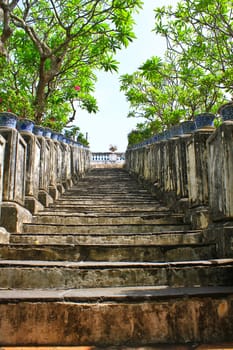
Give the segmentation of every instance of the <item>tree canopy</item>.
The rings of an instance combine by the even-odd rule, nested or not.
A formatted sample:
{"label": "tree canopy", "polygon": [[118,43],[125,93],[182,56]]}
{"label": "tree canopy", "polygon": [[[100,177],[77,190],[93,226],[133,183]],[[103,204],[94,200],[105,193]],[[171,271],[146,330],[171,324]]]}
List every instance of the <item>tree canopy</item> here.
{"label": "tree canopy", "polygon": [[10,109],[14,106],[16,112],[34,117],[36,123],[40,124],[44,122],[48,124],[56,121],[55,127],[59,129],[68,122],[73,120],[77,101],[80,108],[84,108],[91,112],[96,112],[98,108],[93,94],[96,78],[94,72],[101,69],[108,71],[117,71],[118,62],[113,58],[116,51],[124,46],[126,47],[135,37],[133,30],[134,23],[133,14],[141,8],[142,0],[21,0],[0,0],[1,18],[0,55],[0,72],[2,78],[0,82],[0,107]]}
{"label": "tree canopy", "polygon": [[186,66],[193,65],[200,67],[211,75],[215,82],[216,86],[232,93],[233,85],[232,75],[233,71],[232,41],[233,37],[233,9],[231,0],[185,0],[178,3],[175,9],[170,6],[155,9],[155,32],[162,35],[166,38],[168,50],[173,52]]}
{"label": "tree canopy", "polygon": [[216,112],[217,105],[224,101],[223,93],[215,84],[211,76],[199,67],[184,66],[168,55],[164,61],[158,57],[152,57],[142,64],[137,71],[132,74],[126,74],[120,77],[121,85],[121,90],[124,91],[127,99],[130,104],[130,109],[128,117],[141,117],[145,120],[144,127],[139,122],[138,127],[138,131],[142,132],[144,136],[150,136],[182,121],[187,120],[192,120],[196,114],[203,112]]}
{"label": "tree canopy", "polygon": [[182,120],[192,119],[197,114],[201,112],[217,112],[218,108],[233,93],[233,57],[232,53],[233,25],[233,15],[232,0],[182,0],[175,7],[169,6],[163,6],[155,9],[155,33],[165,38],[167,43],[167,50],[163,59],[156,57],[151,57],[139,67],[137,71],[132,74],[126,74],[121,77],[121,90],[125,92],[126,97],[130,104],[129,117],[143,117],[145,121],[142,128],[142,123],[137,125],[137,129],[130,134],[130,140],[138,139],[150,136],[154,133],[170,126]]}

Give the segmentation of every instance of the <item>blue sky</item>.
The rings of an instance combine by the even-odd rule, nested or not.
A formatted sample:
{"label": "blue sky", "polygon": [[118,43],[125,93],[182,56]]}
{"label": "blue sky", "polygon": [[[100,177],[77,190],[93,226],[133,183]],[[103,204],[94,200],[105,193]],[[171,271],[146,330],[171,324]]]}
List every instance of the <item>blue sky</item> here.
{"label": "blue sky", "polygon": [[165,40],[157,35],[152,31],[154,24],[154,14],[153,9],[159,6],[170,4],[175,4],[177,0],[144,0],[145,4],[143,9],[135,18],[136,23],[135,30],[137,38],[134,42],[130,44],[128,48],[122,50],[117,54],[116,58],[120,63],[119,72],[114,74],[102,72],[98,74],[98,81],[96,85],[96,91],[95,95],[98,101],[99,111],[97,114],[89,114],[82,110],[77,110],[75,122],[80,128],[83,134],[88,133],[88,139],[90,143],[91,152],[104,152],[109,150],[109,144],[116,145],[119,151],[125,151],[127,147],[127,134],[135,127],[139,120],[135,118],[126,118],[129,110],[129,105],[126,100],[123,92],[120,92],[120,84],[119,79],[120,75],[127,73],[132,73],[147,59],[154,55],[163,57],[166,46]]}

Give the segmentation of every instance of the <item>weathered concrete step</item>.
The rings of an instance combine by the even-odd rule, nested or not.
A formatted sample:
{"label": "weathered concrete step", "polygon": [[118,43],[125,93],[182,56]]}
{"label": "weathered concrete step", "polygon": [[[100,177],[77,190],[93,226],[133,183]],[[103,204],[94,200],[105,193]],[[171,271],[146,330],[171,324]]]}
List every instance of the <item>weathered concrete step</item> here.
{"label": "weathered concrete step", "polygon": [[150,205],[151,207],[156,206],[157,206],[158,202],[157,201],[140,199],[139,197],[138,197],[133,200],[125,198],[125,200],[122,195],[119,199],[115,200],[111,198],[104,198],[104,196],[95,199],[91,197],[88,199],[87,197],[83,198],[83,199],[77,196],[78,197],[74,197],[66,199],[67,198],[63,197],[56,202],[55,204],[62,204],[62,205],[66,204],[70,205],[72,200],[72,204],[73,206],[80,205],[95,205],[93,206],[100,205],[107,206],[108,204],[111,205],[116,205],[114,204],[120,205],[127,206],[131,205],[133,207],[138,205],[143,205],[147,206]]}
{"label": "weathered concrete step", "polygon": [[133,191],[135,192],[125,189],[126,190],[116,191],[110,189],[108,190],[101,190],[101,188],[98,188],[98,191],[94,191],[88,188],[84,190],[86,191],[82,193],[83,189],[79,190],[76,188],[72,188],[72,192],[71,190],[67,190],[64,194],[64,198],[68,198],[73,197],[73,198],[77,197],[84,198],[84,197],[91,198],[97,198],[97,199],[103,196],[107,198],[120,199],[121,195],[122,196],[127,199],[127,198],[131,200],[139,198],[140,199],[151,200],[155,202],[157,201],[155,197],[150,194],[152,193],[147,192]]}
{"label": "weathered concrete step", "polygon": [[142,211],[140,210],[149,211],[171,211],[166,206],[162,205],[159,203],[153,203],[153,207],[150,203],[139,202],[141,203],[135,203],[129,202],[131,203],[119,202],[110,203],[108,202],[101,205],[99,204],[101,203],[92,203],[91,200],[88,204],[76,203],[75,204],[75,205],[69,201],[65,201],[59,200],[54,203],[50,204],[49,208],[63,207],[66,208],[86,208],[89,210],[98,210],[99,207],[101,209],[99,210],[105,209],[110,211],[112,209],[116,209],[124,211],[130,210],[131,211]]}
{"label": "weathered concrete step", "polygon": [[91,193],[97,195],[102,193],[105,194],[120,195],[118,194],[135,195],[152,197],[152,193],[147,190],[135,185],[136,184],[125,185],[118,183],[112,184],[111,182],[108,186],[100,183],[95,185],[86,184],[81,181],[76,185],[75,185],[66,191],[66,194],[69,195],[77,194],[79,193],[84,195],[88,195]]}
{"label": "weathered concrete step", "polygon": [[134,261],[143,262],[155,261],[176,261],[195,260],[217,258],[215,244],[209,245],[189,245],[167,246],[145,245],[128,245],[124,244],[110,245],[82,244],[84,245],[64,244],[35,244],[2,244],[0,247],[0,259],[28,260],[67,261]]}
{"label": "weathered concrete step", "polygon": [[131,195],[135,195],[135,194],[143,196],[148,196],[152,197],[151,192],[148,190],[137,184],[133,183],[121,183],[119,182],[104,184],[104,182],[100,182],[97,184],[93,184],[91,179],[89,179],[88,183],[85,184],[82,180],[75,185],[68,189],[66,192],[67,195],[73,194],[80,193],[84,192],[84,194],[88,194],[93,192],[94,194],[98,195],[98,193],[103,193],[119,195],[121,193],[125,193]]}
{"label": "weathered concrete step", "polygon": [[100,192],[118,194],[124,192],[124,193],[139,194],[146,195],[150,194],[151,195],[149,191],[138,186],[139,185],[132,184],[128,184],[117,182],[116,181],[115,186],[114,186],[112,182],[110,184],[106,184],[100,183],[93,185],[91,180],[91,184],[89,180],[86,184],[83,180],[76,185],[75,185],[69,189],[68,189],[66,193],[85,193],[85,194],[90,192],[99,194],[98,193]]}
{"label": "weathered concrete step", "polygon": [[[134,190],[137,189],[143,191],[143,190],[148,192],[147,189],[142,186],[136,181],[134,180],[130,177],[120,177],[122,176],[116,177],[110,177],[112,176],[106,177],[98,176],[96,177],[90,176],[82,179],[82,183],[84,188],[85,188],[89,187],[94,189],[98,189],[98,187],[103,188],[117,189],[120,188],[129,188]],[[80,186],[80,182],[79,181],[76,185],[75,183],[75,188],[82,188],[82,186]]]}
{"label": "weathered concrete step", "polygon": [[125,215],[117,216],[104,216],[98,215],[96,216],[88,214],[84,216],[79,216],[72,214],[61,215],[59,212],[55,215],[37,215],[33,217],[32,223],[40,224],[67,225],[140,225],[145,224],[168,225],[176,225],[183,224],[183,215],[178,215],[167,213],[148,214],[140,216],[129,216]]}
{"label": "weathered concrete step", "polygon": [[114,187],[112,183],[108,185],[104,185],[99,183],[98,185],[90,185],[90,183],[85,184],[83,181],[69,189],[66,193],[80,193],[89,194],[89,192],[95,193],[97,194],[101,192],[102,193],[110,193],[114,194],[125,193],[135,194],[144,195],[151,195],[149,191],[145,189],[143,189],[139,187],[134,184],[130,185],[120,184],[122,183],[117,182]]}
{"label": "weathered concrete step", "polygon": [[[199,343],[196,347],[194,343],[182,344],[167,344],[163,347],[161,344],[145,345],[133,344],[135,346],[131,347],[129,344],[122,347],[122,345],[112,346],[104,346],[104,350],[160,350],[165,348],[167,350],[192,350],[194,346],[196,350],[228,350],[233,348],[233,342],[220,342],[212,344],[208,343],[208,344]],[[76,347],[75,346],[76,350],[103,350],[103,346],[95,346],[85,345]],[[56,346],[43,346],[43,350],[59,350],[60,348]],[[11,346],[3,346],[0,350],[18,350]],[[26,346],[27,347],[20,347],[20,350],[34,350],[34,347],[30,347]],[[62,350],[73,350],[71,346],[62,347]]]}
{"label": "weathered concrete step", "polygon": [[162,211],[163,212],[169,212],[169,209],[163,206],[159,205],[160,204],[151,206],[151,204],[147,204],[141,203],[135,205],[125,203],[125,202],[121,204],[119,203],[106,203],[99,205],[101,204],[95,203],[97,204],[89,203],[84,205],[81,203],[75,204],[71,201],[67,201],[66,203],[61,202],[57,202],[53,204],[50,205],[49,208],[46,208],[46,211],[56,209],[69,210],[79,212],[84,211],[82,212],[93,211],[114,212],[116,211],[120,213],[121,212],[126,212],[130,210],[131,213],[138,212],[154,212],[154,211],[158,212]]}
{"label": "weathered concrete step", "polygon": [[184,297],[212,297],[225,297],[233,294],[233,286],[186,287],[173,288],[165,286],[137,286],[133,287],[122,287],[100,288],[65,289],[60,290],[54,289],[35,289],[31,290],[25,289],[16,289],[8,290],[0,289],[0,302],[25,301],[37,302],[44,301],[69,301],[82,302],[86,301],[91,303],[96,302],[103,303],[107,302],[138,301],[138,302],[162,300]]}
{"label": "weathered concrete step", "polygon": [[209,238],[204,236],[201,231],[177,231],[169,232],[165,231],[161,233],[128,233],[124,234],[116,233],[92,233],[80,234],[45,233],[11,234],[10,239],[10,243],[35,244],[81,244],[114,245],[133,245],[150,245],[150,244],[159,246],[164,245],[175,246],[183,244],[192,245],[209,244]]}
{"label": "weathered concrete step", "polygon": [[[134,349],[136,344],[142,346],[149,345],[144,349],[151,350],[153,345],[158,344],[157,350],[169,349],[168,344],[180,344],[176,349],[181,349],[181,344],[188,345],[189,350],[201,343],[210,343],[229,342],[233,340],[233,292],[232,287],[204,288],[160,289],[152,287],[144,288],[125,288],[70,290],[35,290],[31,291],[25,290],[12,290],[0,291],[0,322],[1,326],[0,339],[0,345],[17,346],[21,344],[28,346],[34,345],[41,346],[59,346],[75,346],[87,345],[98,346],[100,350],[108,346],[114,346],[114,349],[125,349],[126,344]],[[207,349],[214,349],[213,345]],[[223,346],[216,349],[225,349]]]}
{"label": "weathered concrete step", "polygon": [[109,188],[105,187],[105,188],[98,186],[98,188],[94,188],[89,186],[85,188],[83,186],[79,188],[76,186],[77,187],[72,187],[72,189],[66,191],[65,194],[67,197],[80,195],[81,196],[90,196],[90,194],[97,197],[101,195],[111,196],[115,197],[113,196],[119,197],[120,195],[124,195],[127,197],[136,197],[138,196],[144,198],[153,198],[151,194],[147,191],[142,190],[133,188],[129,188],[125,187],[126,188],[120,188],[118,185],[116,189],[115,189],[110,186],[109,187]]}
{"label": "weathered concrete step", "polygon": [[151,285],[156,286],[184,287],[203,286],[232,286],[233,282],[233,259],[218,259],[214,260],[193,261],[181,262],[158,263],[146,262],[98,262],[34,261],[0,260],[0,288],[10,289],[15,288],[25,289],[42,288],[54,288],[58,289],[73,288],[91,288],[112,287],[147,286]]}
{"label": "weathered concrete step", "polygon": [[131,177],[127,172],[123,173],[122,173],[119,171],[114,174],[113,172],[107,173],[109,174],[105,174],[102,172],[96,173],[96,174],[92,172],[90,174],[86,174],[84,178],[82,179],[85,181],[92,180],[92,183],[100,183],[109,184],[109,180],[112,180],[112,182],[122,182],[124,183],[128,181],[130,183],[134,182],[137,183],[137,180]]}
{"label": "weathered concrete step", "polygon": [[124,224],[120,225],[75,225],[37,224],[24,224],[24,233],[39,233],[48,234],[55,233],[70,234],[80,233],[78,234],[91,233],[100,233],[98,234],[109,233],[109,234],[116,233],[124,234],[131,233],[146,233],[144,232],[150,233],[168,231],[178,231],[191,229],[189,225],[159,224],[138,224],[128,225]]}
{"label": "weathered concrete step", "polygon": [[109,208],[105,207],[100,208],[96,207],[96,209],[83,207],[75,208],[77,207],[70,208],[66,208],[60,207],[62,208],[46,208],[46,210],[41,211],[36,215],[41,216],[39,215],[44,216],[42,215],[49,216],[74,216],[79,217],[84,216],[101,217],[105,216],[106,217],[119,217],[126,216],[130,217],[134,216],[139,217],[144,217],[153,215],[155,217],[161,215],[166,215],[171,214],[171,212],[167,210],[168,211],[155,211],[149,210],[143,211],[128,211],[127,209],[123,210],[119,210],[118,208]]}

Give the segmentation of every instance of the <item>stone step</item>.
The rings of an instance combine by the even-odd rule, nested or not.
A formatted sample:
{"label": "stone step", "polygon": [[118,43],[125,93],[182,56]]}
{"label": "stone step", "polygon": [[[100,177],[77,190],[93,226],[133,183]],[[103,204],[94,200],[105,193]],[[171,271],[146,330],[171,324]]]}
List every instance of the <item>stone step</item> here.
{"label": "stone step", "polygon": [[37,224],[62,225],[142,225],[147,224],[162,225],[176,225],[183,224],[183,217],[182,215],[166,213],[149,214],[138,216],[129,216],[125,215],[117,216],[93,215],[87,214],[84,216],[78,216],[74,214],[69,214],[63,215],[58,212],[56,215],[47,215],[43,214],[34,216],[32,222]]}
{"label": "stone step", "polygon": [[89,350],[96,346],[103,349],[111,345],[111,350],[115,349],[124,350],[128,346],[130,350],[135,349],[136,344],[141,350],[145,349],[150,350],[152,346],[157,344],[157,350],[169,349],[168,344],[180,344],[172,350],[182,349],[182,344],[186,345],[185,350],[196,348],[198,344],[212,343],[207,349],[231,349],[227,347],[214,347],[213,343],[228,342],[232,341],[233,329],[233,287],[178,288],[157,288],[153,286],[143,287],[113,288],[73,290],[0,290],[0,322],[1,326],[0,339],[0,345],[17,346],[21,344],[28,346],[37,346],[52,346],[70,346],[90,346]]}
{"label": "stone step", "polygon": [[148,194],[150,193],[147,189],[143,188],[137,184],[129,182],[119,183],[121,182],[115,182],[115,185],[112,181],[110,184],[105,184],[101,182],[95,183],[94,185],[92,179],[90,184],[90,180],[86,181],[86,182],[82,180],[66,191],[67,194],[71,193],[75,193],[77,191],[86,193],[87,192],[92,191],[95,193],[101,192],[114,193],[120,193],[121,191],[129,193],[133,193]]}
{"label": "stone step", "polygon": [[147,245],[162,246],[169,245],[170,247],[180,245],[192,245],[213,244],[216,242],[210,242],[209,238],[205,237],[201,231],[195,230],[197,231],[178,231],[168,232],[168,231],[153,233],[122,233],[89,233],[83,234],[51,233],[33,233],[11,234],[10,239],[11,243],[33,244],[37,245],[38,244],[85,244],[110,245]]}
{"label": "stone step", "polygon": [[85,186],[79,187],[75,185],[71,189],[67,190],[64,194],[66,198],[72,196],[74,197],[78,195],[91,197],[93,194],[93,197],[97,197],[103,195],[107,197],[108,197],[112,196],[117,198],[122,195],[129,198],[141,197],[146,199],[150,199],[157,200],[149,191],[145,190],[141,190],[140,188],[136,189],[135,187],[130,188],[130,187],[119,188],[121,187],[117,186],[116,188],[109,187],[109,188],[106,187],[104,188],[99,185],[98,184],[98,188],[93,189],[93,188],[89,186],[83,187]]}
{"label": "stone step", "polygon": [[184,261],[217,258],[215,244],[191,245],[179,245],[175,246],[165,245],[158,246],[150,244],[150,245],[106,244],[105,245],[89,244],[76,245],[72,244],[39,244],[5,244],[0,246],[0,259],[25,260],[70,261],[124,261],[153,262],[158,261],[162,262],[169,261]]}
{"label": "stone step", "polygon": [[120,210],[117,208],[112,209],[107,207],[103,208],[96,207],[96,209],[83,207],[75,208],[77,207],[70,208],[61,208],[63,207],[55,209],[53,208],[46,208],[46,210],[41,211],[37,214],[38,217],[47,216],[66,216],[70,217],[72,216],[81,217],[85,216],[96,217],[131,217],[135,216],[144,218],[150,216],[158,217],[159,216],[171,214],[170,211],[159,211],[161,212],[149,210],[143,211],[144,210],[139,211],[133,210],[135,211],[128,211],[127,209],[123,210]]}
{"label": "stone step", "polygon": [[150,199],[145,200],[140,197],[138,197],[134,199],[129,199],[125,198],[125,200],[122,195],[118,200],[114,200],[114,199],[110,197],[108,198],[103,197],[105,196],[100,196],[100,198],[86,198],[88,197],[83,198],[76,196],[78,197],[74,197],[68,198],[63,197],[56,202],[54,206],[61,205],[70,205],[74,206],[81,205],[92,205],[96,206],[98,205],[105,206],[105,207],[109,205],[127,206],[131,206],[133,207],[138,205],[142,205],[146,207],[149,205],[149,206],[154,207],[152,206],[157,206],[158,202]]}
{"label": "stone step", "polygon": [[99,211],[105,213],[113,213],[117,212],[119,213],[123,212],[130,213],[144,213],[151,212],[153,213],[162,212],[166,213],[171,211],[169,209],[163,206],[159,205],[153,205],[153,206],[142,203],[135,205],[135,203],[132,207],[132,202],[130,205],[124,204],[113,203],[113,204],[108,203],[107,205],[105,204],[99,205],[101,204],[94,204],[92,203],[84,205],[81,203],[75,205],[69,201],[68,203],[61,203],[57,202],[53,204],[49,204],[51,205],[42,212],[45,212],[58,210],[70,210],[71,212],[76,211],[77,213],[82,212],[88,212],[92,211],[95,212]]}
{"label": "stone step", "polygon": [[34,261],[0,260],[0,289],[38,289],[36,288],[48,289],[100,288],[107,287],[152,286],[186,287],[205,286],[232,286],[233,282],[233,259],[214,259],[210,260],[173,262],[95,262],[47,261]]}
{"label": "stone step", "polygon": [[134,233],[149,233],[169,231],[175,231],[186,230],[190,229],[190,225],[180,224],[180,225],[172,223],[170,224],[162,223],[160,224],[136,224],[128,225],[126,224],[98,225],[92,224],[94,225],[67,225],[59,224],[61,225],[53,224],[24,224],[24,233],[38,233],[49,234],[53,233],[72,234],[97,233],[101,234],[106,233],[117,233],[121,234]]}
{"label": "stone step", "polygon": [[141,199],[150,200],[155,200],[152,196],[151,194],[147,193],[136,191],[132,193],[126,189],[125,191],[121,191],[115,192],[109,190],[103,191],[99,188],[98,191],[94,192],[90,189],[88,187],[84,194],[82,191],[83,190],[73,189],[73,191],[69,191],[65,192],[63,198],[68,199],[71,197],[80,197],[81,199],[85,197],[90,198],[96,198],[98,199],[105,195],[106,198],[121,199],[123,195],[127,199],[137,199],[139,196]]}
{"label": "stone step", "polygon": [[139,195],[145,197],[151,197],[151,194],[145,189],[135,188],[135,186],[120,186],[118,183],[117,188],[112,188],[112,186],[100,186],[102,185],[94,186],[89,186],[91,185],[86,186],[82,182],[82,186],[75,185],[75,186],[70,189],[66,191],[65,195],[68,196],[79,193],[79,194],[83,195],[87,195],[89,196],[90,194],[97,195],[102,194],[119,196],[120,194],[124,194],[127,196],[137,196]]}
{"label": "stone step", "polygon": [[216,253],[216,241],[199,230],[191,230],[189,224],[184,224],[182,215],[174,214],[129,176],[124,170],[114,169],[95,169],[89,173],[47,209],[33,217],[33,223],[24,225],[24,233],[10,235],[10,244],[0,244],[0,345],[37,345],[70,346],[87,345],[104,347],[131,344],[131,345],[160,344],[165,349],[167,344],[197,344],[201,342],[233,341],[233,259],[218,259]]}

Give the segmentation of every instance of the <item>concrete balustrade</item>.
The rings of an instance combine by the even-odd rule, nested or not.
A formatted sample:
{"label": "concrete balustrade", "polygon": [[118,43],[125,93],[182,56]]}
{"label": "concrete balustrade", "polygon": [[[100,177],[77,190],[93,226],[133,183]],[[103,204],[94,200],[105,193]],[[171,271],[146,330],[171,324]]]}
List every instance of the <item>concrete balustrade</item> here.
{"label": "concrete balustrade", "polygon": [[209,203],[211,209],[211,213],[215,221],[218,220],[233,219],[233,121],[224,122],[207,140],[207,149],[209,161],[208,166],[209,179],[208,183]]}
{"label": "concrete balustrade", "polygon": [[[1,206],[2,208],[2,203],[3,185],[3,180],[4,166],[5,148],[6,141],[0,134],[0,199]],[[9,234],[3,227],[0,227],[0,243],[8,243],[10,235]],[[0,209],[0,214],[1,212],[1,207]]]}
{"label": "concrete balustrade", "polygon": [[27,149],[27,145],[23,138],[17,130],[13,129],[1,128],[0,133],[6,139],[6,144],[4,158],[3,188],[2,200],[3,199],[1,211],[1,225],[6,228],[10,232],[20,232],[22,229],[22,222],[31,222],[31,214],[24,206],[27,173],[26,169]]}
{"label": "concrete balustrade", "polygon": [[61,176],[62,170],[62,147],[60,142],[56,140],[52,140],[50,144],[50,166],[51,172],[50,170],[49,187],[49,194],[53,199],[54,200],[58,199],[60,195],[64,192],[64,189],[62,185],[62,174]]}
{"label": "concrete balustrade", "polygon": [[82,176],[89,169],[90,163],[90,153],[89,149],[76,144],[70,145],[25,131],[20,132],[13,128],[0,127],[0,184],[1,216],[0,242],[7,242],[9,239],[9,232],[21,232],[23,224],[32,220],[32,215],[47,206],[55,200],[68,188]]}
{"label": "concrete balustrade", "polygon": [[27,147],[26,166],[26,182],[25,193],[24,204],[25,208],[29,210],[31,213],[35,213],[39,210],[43,210],[43,205],[39,202],[38,195],[39,197],[40,174],[40,170],[39,172],[40,166],[41,148],[41,144],[39,141],[38,137],[31,133],[25,132],[21,132],[21,135],[26,143]]}
{"label": "concrete balustrade", "polygon": [[47,138],[42,136],[38,136],[38,139],[41,145],[40,164],[40,171],[39,180],[40,178],[39,187],[39,201],[46,207],[51,203],[53,202],[53,198],[51,197],[49,193],[50,178],[51,170],[52,172],[51,165],[51,156],[52,152],[51,147],[52,140],[48,139]]}
{"label": "concrete balustrade", "polygon": [[154,193],[166,202],[170,207],[186,213],[186,219],[190,221],[195,229],[203,228],[206,229],[210,228],[212,223],[216,226],[220,220],[228,221],[233,219],[233,121],[225,122],[217,129],[211,126],[197,129],[191,133],[177,136],[161,141],[157,141],[147,144],[129,148],[126,153],[126,168],[151,188]]}

